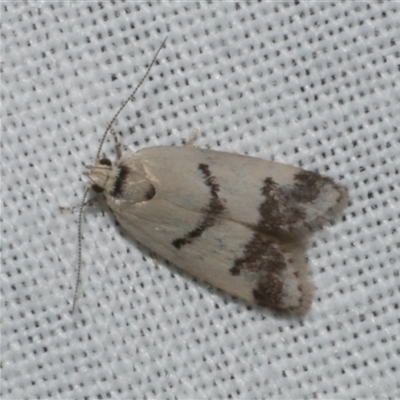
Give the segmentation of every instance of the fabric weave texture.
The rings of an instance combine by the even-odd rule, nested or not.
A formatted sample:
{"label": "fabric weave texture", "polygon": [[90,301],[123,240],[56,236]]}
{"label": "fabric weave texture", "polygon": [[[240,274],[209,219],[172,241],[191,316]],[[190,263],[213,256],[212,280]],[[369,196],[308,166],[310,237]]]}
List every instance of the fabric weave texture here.
{"label": "fabric weave texture", "polygon": [[[345,399],[400,399],[399,317],[400,217],[400,2],[103,2],[1,2],[1,10],[1,386],[1,399],[203,399]],[[338,219],[313,235],[307,255],[316,290],[311,311],[302,318],[285,318],[265,309],[252,307],[189,276],[154,256],[119,229],[112,214],[101,203],[84,208],[82,284],[75,313],[71,315],[77,263],[77,211],[61,211],[59,207],[78,205],[85,189],[84,165],[92,165],[104,128],[141,78],[164,37],[169,36],[147,80],[114,125],[125,153],[156,145],[180,145],[197,132],[196,146],[258,157],[290,164],[329,176],[348,188],[352,202]],[[110,134],[102,151],[115,160],[114,140]]]}

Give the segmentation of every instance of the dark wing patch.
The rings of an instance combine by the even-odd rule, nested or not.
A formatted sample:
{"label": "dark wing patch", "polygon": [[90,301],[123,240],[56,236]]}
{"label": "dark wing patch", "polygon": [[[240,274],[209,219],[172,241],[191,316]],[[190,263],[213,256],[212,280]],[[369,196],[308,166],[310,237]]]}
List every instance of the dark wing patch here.
{"label": "dark wing patch", "polygon": [[[285,185],[279,185],[269,177],[265,178],[261,189],[264,199],[259,208],[260,218],[258,222],[252,229],[262,232],[286,242],[292,242],[293,238],[309,234],[311,228],[323,221],[330,215],[335,213],[341,210],[347,200],[347,193],[345,189],[338,185],[331,179],[310,171],[302,171],[294,176],[293,184]],[[327,192],[331,193],[331,197],[327,197]]]}

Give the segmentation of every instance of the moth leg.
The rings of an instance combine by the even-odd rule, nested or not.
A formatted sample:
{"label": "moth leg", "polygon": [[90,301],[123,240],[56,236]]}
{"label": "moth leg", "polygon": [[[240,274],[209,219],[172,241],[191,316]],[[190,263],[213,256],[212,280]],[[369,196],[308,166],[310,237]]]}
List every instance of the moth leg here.
{"label": "moth leg", "polygon": [[59,206],[59,209],[62,211],[72,211],[78,209],[80,209],[83,205],[83,207],[96,205],[100,203],[104,203],[105,201],[105,197],[103,196],[97,196],[93,198],[86,201],[82,204],[77,204],[73,206]]}
{"label": "moth leg", "polygon": [[190,136],[189,140],[183,143],[184,146],[193,146],[194,141],[197,139],[198,134],[198,130],[195,128],[193,128],[193,129]]}

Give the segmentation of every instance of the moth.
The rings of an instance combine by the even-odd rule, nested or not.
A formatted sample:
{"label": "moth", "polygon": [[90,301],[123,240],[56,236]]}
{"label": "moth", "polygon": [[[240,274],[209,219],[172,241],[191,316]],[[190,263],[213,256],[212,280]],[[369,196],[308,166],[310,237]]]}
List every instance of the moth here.
{"label": "moth", "polygon": [[[294,314],[304,314],[312,302],[313,284],[308,276],[305,252],[312,230],[342,210],[348,201],[347,191],[330,178],[292,166],[241,155],[199,148],[192,146],[164,146],[147,148],[138,152],[119,157],[115,162],[99,156],[106,135],[114,121],[145,79],[165,41],[164,40],[142,80],[111,121],[103,137],[94,165],[88,167],[87,175],[90,183],[85,193],[80,214],[79,237],[81,241],[81,229],[82,209],[89,189],[102,193],[121,227],[134,238],[155,253],[180,268],[218,288],[251,303]],[[79,273],[73,302],[75,306],[79,277]],[[81,257],[79,253],[79,271],[81,264]]]}

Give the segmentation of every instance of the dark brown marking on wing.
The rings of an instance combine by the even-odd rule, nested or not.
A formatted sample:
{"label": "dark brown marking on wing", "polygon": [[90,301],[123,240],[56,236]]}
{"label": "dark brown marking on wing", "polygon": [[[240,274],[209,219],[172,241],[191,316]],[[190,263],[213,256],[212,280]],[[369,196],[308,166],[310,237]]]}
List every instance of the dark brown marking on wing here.
{"label": "dark brown marking on wing", "polygon": [[[253,277],[254,281],[253,298],[256,304],[278,310],[283,310],[288,312],[301,313],[307,310],[311,300],[306,303],[307,297],[307,293],[303,286],[304,281],[308,282],[307,278],[303,278],[304,259],[294,260],[289,254],[295,254],[284,250],[282,246],[275,241],[270,240],[267,236],[259,232],[254,232],[253,237],[245,248],[245,251],[242,257],[235,260],[234,265],[229,271],[234,275],[243,275],[243,279],[247,279],[246,276]],[[298,280],[298,292],[301,294],[298,300],[298,306],[288,310],[288,300],[293,294],[285,292],[285,273],[289,267],[296,267],[299,269],[292,279]],[[293,249],[302,250],[302,244],[293,245]],[[297,279],[301,277],[302,281]]]}
{"label": "dark brown marking on wing", "polygon": [[260,277],[257,281],[255,289],[253,291],[253,296],[258,305],[265,306],[275,309],[280,309],[282,304],[283,292],[283,281],[281,277],[275,274],[266,272],[261,278]]}
{"label": "dark brown marking on wing", "polygon": [[110,195],[114,197],[118,197],[122,195],[125,182],[128,177],[130,170],[127,166],[123,165],[122,165],[120,166],[119,167],[119,171],[118,175],[115,180],[114,188],[113,189],[110,193]]}
{"label": "dark brown marking on wing", "polygon": [[[347,191],[335,183],[332,179],[322,176],[317,173],[308,171],[301,171],[293,177],[293,183],[284,186],[278,184],[269,177],[264,180],[261,190],[264,200],[259,208],[260,218],[257,225],[253,226],[254,230],[265,233],[284,242],[292,242],[295,237],[300,237],[308,234],[312,227],[318,225],[324,215],[335,213],[341,209],[347,198]],[[330,203],[325,201],[318,201],[327,195],[331,194]],[[314,209],[313,213],[307,213],[310,209]]]}
{"label": "dark brown marking on wing", "polygon": [[[253,298],[257,304],[275,309],[283,309],[287,311],[301,313],[305,312],[311,303],[313,288],[312,284],[305,274],[306,263],[304,257],[304,250],[309,230],[321,217],[339,210],[338,203],[344,203],[347,198],[347,193],[345,189],[338,185],[331,179],[313,172],[299,171],[293,178],[293,183],[284,186],[278,184],[269,177],[264,180],[261,190],[264,199],[259,207],[259,221],[251,227],[253,231],[253,236],[245,246],[242,255],[235,260],[230,271],[233,275],[241,275],[245,280],[247,275],[254,278]],[[285,292],[292,284],[296,288],[293,294]],[[295,280],[286,286],[285,278]]]}
{"label": "dark brown marking on wing", "polygon": [[213,226],[217,221],[218,216],[223,212],[225,208],[218,195],[220,189],[215,177],[211,175],[208,164],[199,164],[198,168],[202,173],[205,185],[209,187],[211,197],[208,205],[203,210],[203,218],[196,228],[186,234],[182,237],[172,241],[173,246],[179,249],[183,246],[192,242],[196,238],[201,236],[203,232]]}
{"label": "dark brown marking on wing", "polygon": [[[347,190],[342,186],[338,184],[332,179],[328,177],[322,176],[314,172],[306,171],[301,171],[293,177],[295,181],[291,193],[293,198],[300,203],[317,203],[323,192],[330,192],[337,195],[333,196],[329,205],[326,209],[322,210],[320,215],[331,216],[337,213],[346,207],[349,198]],[[313,222],[320,222],[318,221],[310,221]]]}
{"label": "dark brown marking on wing", "polygon": [[286,266],[283,255],[276,247],[276,245],[273,241],[269,240],[267,236],[255,231],[253,236],[246,246],[242,257],[235,260],[233,266],[230,270],[232,275],[239,275],[242,269],[244,269],[248,272],[254,272],[259,273],[264,270],[266,270],[266,266],[268,266],[268,271],[276,273],[283,270]]}
{"label": "dark brown marking on wing", "polygon": [[332,186],[336,186],[330,178],[322,176],[315,172],[307,171],[303,170],[294,176],[294,184],[291,188],[290,195],[295,202],[302,203],[311,203],[317,199],[320,195],[322,190],[325,185]]}
{"label": "dark brown marking on wing", "polygon": [[281,187],[269,177],[264,180],[264,184],[261,190],[264,197],[264,199],[259,208],[260,218],[255,229],[256,231],[263,232],[269,235],[283,239],[293,234],[295,229],[303,225],[306,217],[304,209],[299,207],[297,202],[292,199],[290,187]]}
{"label": "dark brown marking on wing", "polygon": [[[306,217],[305,211],[299,205],[292,194],[292,186],[281,187],[269,177],[264,180],[264,184],[261,190],[264,200],[259,207],[259,222],[253,227],[253,236],[245,246],[242,256],[235,260],[230,271],[232,275],[249,275],[254,277],[253,297],[255,302],[262,306],[267,306],[273,309],[281,309],[285,307],[284,303],[287,295],[284,291],[284,279],[283,274],[289,266],[302,265],[303,260],[295,260],[290,256],[296,248],[300,253],[303,249],[304,242],[302,237],[294,238],[290,233],[290,229],[300,224],[304,226]],[[289,252],[285,244],[290,244]],[[299,192],[303,189],[299,187]]]}

